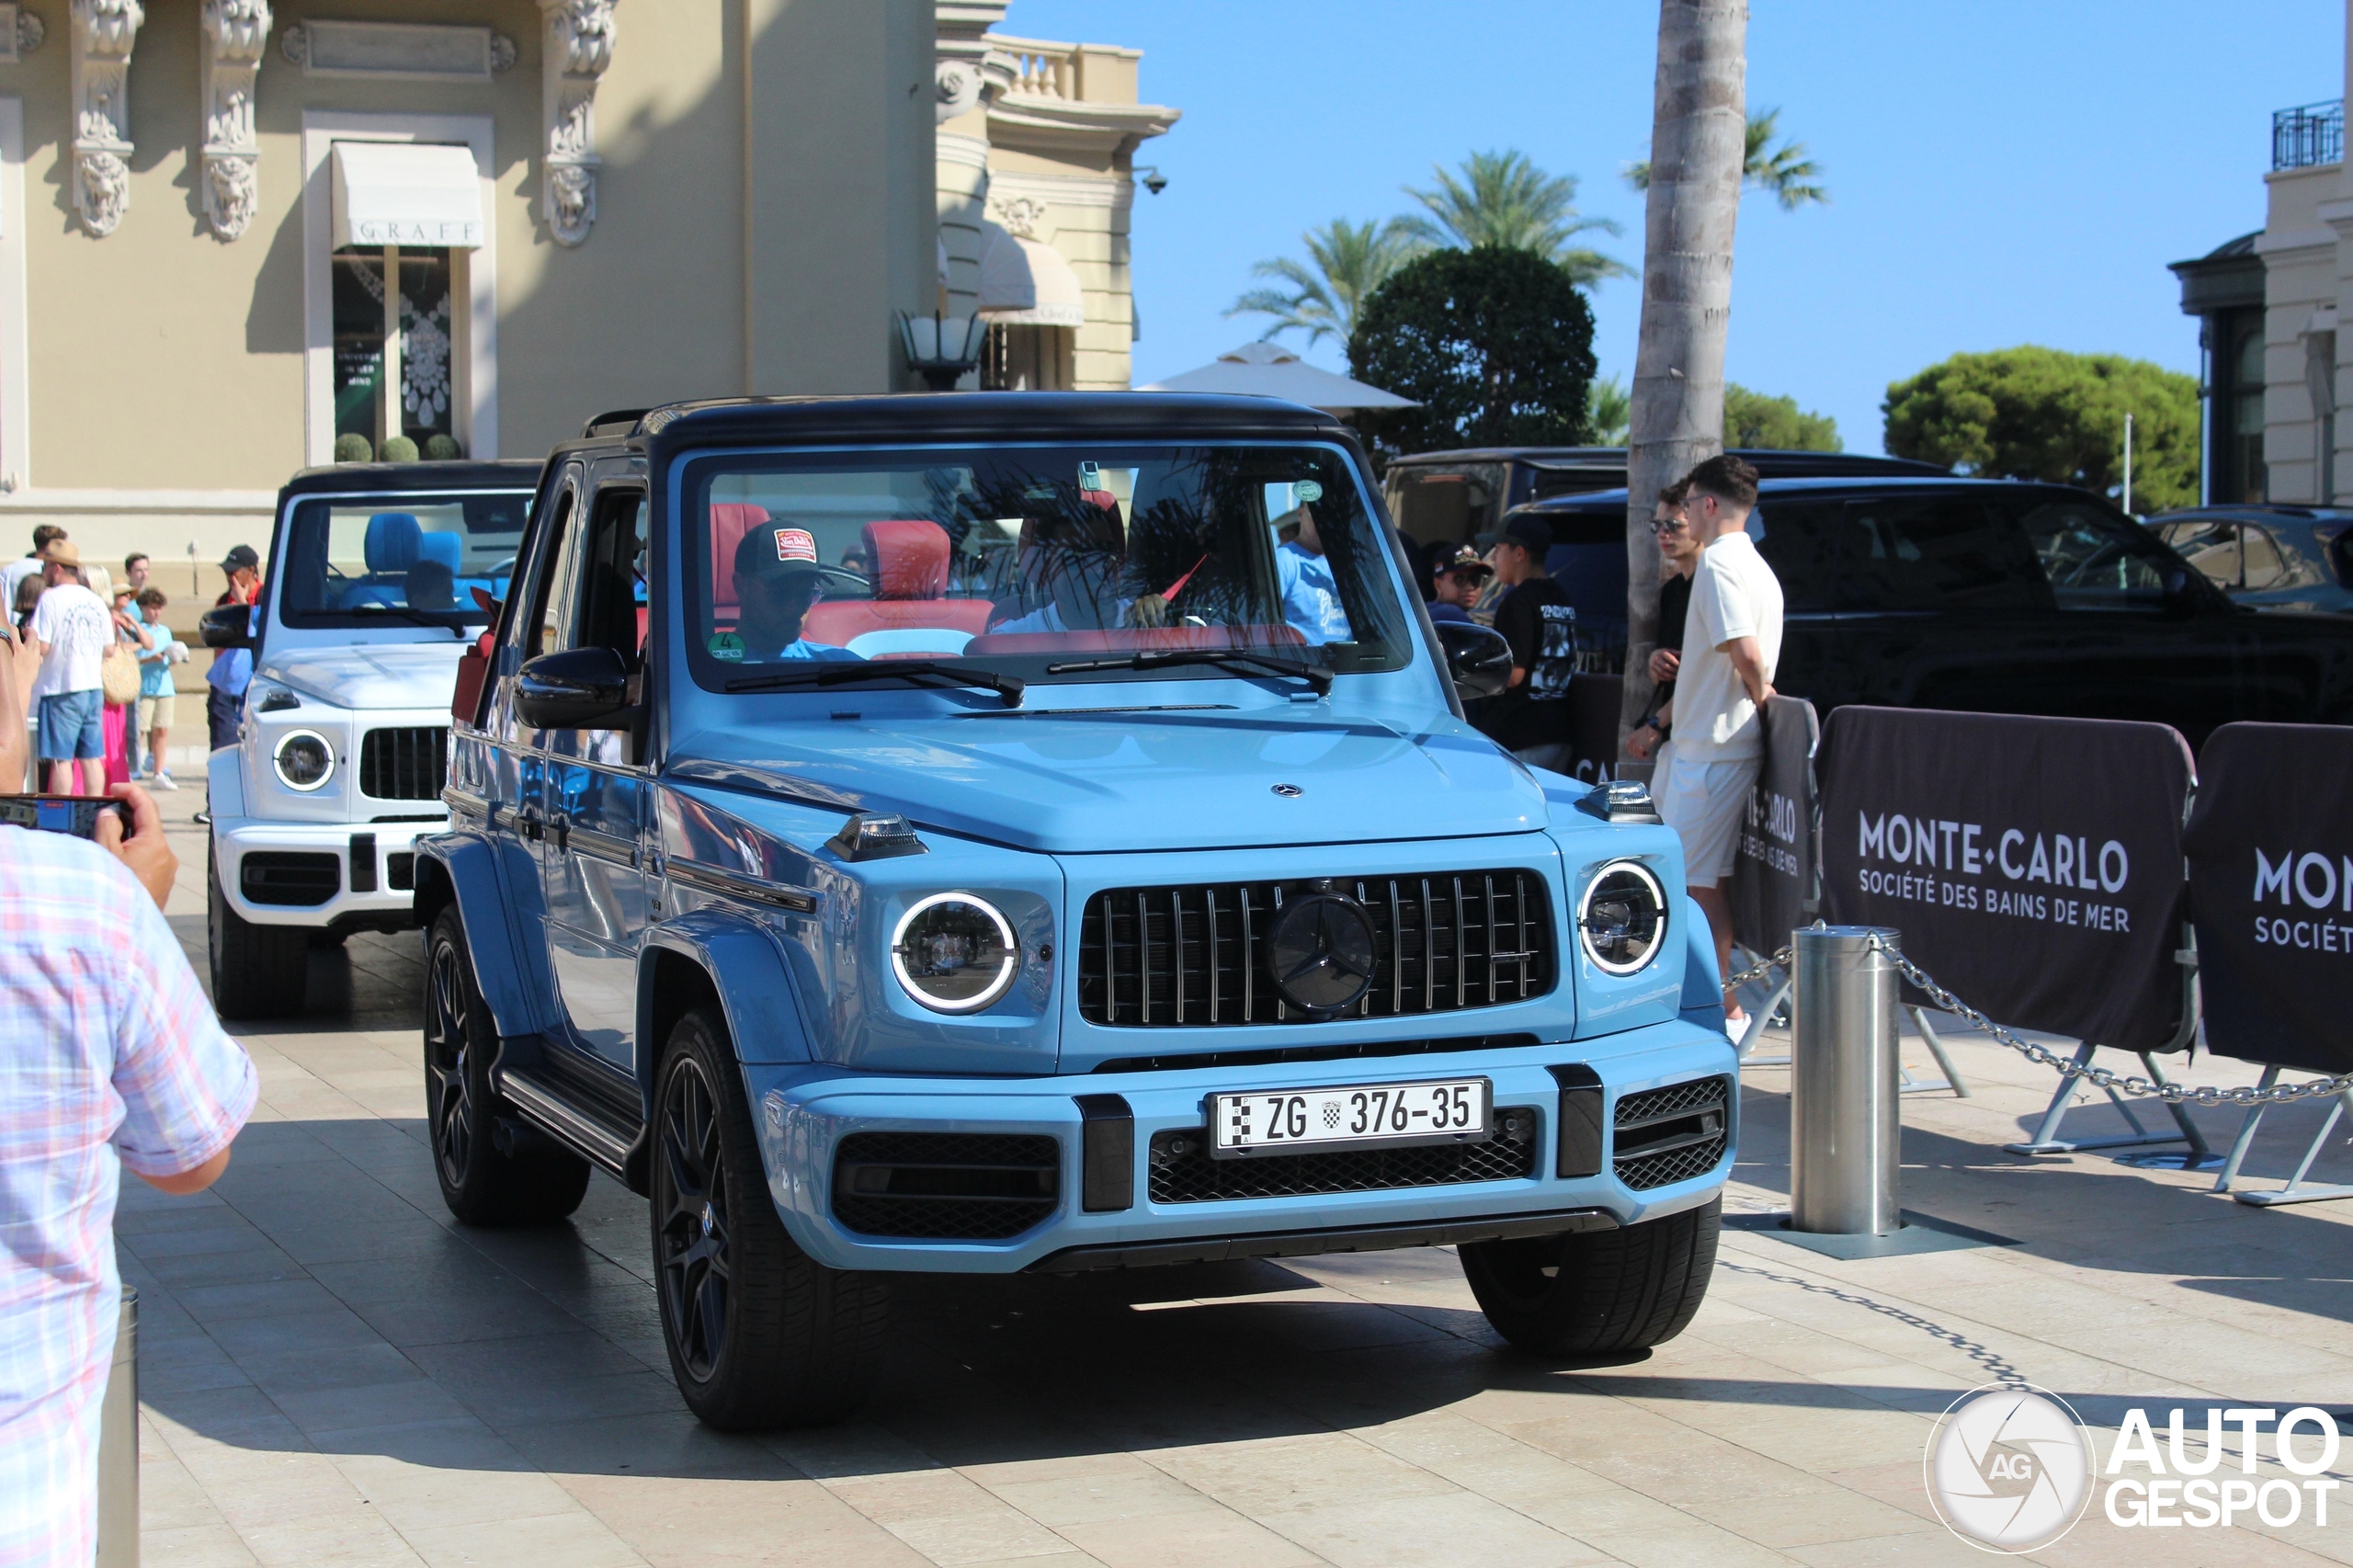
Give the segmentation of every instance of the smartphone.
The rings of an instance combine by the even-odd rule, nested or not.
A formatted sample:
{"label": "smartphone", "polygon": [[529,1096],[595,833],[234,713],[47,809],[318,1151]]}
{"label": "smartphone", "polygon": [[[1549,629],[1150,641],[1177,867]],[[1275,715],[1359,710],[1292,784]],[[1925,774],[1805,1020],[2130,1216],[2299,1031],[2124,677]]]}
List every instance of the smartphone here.
{"label": "smartphone", "polygon": [[119,818],[126,835],[131,828],[130,814],[120,801],[103,797],[34,795],[30,796],[0,796],[0,824],[92,838],[101,812],[111,812]]}

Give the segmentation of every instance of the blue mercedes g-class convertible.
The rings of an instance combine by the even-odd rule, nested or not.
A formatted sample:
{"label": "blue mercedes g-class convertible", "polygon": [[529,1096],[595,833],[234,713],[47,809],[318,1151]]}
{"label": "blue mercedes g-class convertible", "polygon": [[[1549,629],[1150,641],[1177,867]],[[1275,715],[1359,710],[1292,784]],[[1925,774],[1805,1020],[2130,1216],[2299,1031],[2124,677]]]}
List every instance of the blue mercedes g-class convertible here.
{"label": "blue mercedes g-class convertible", "polygon": [[988,394],[693,403],[603,417],[550,459],[501,614],[461,668],[448,788],[452,830],[418,842],[417,913],[429,928],[425,1046],[432,1148],[448,1206],[469,1223],[544,1222],[571,1212],[597,1165],[650,1199],[653,1269],[676,1380],[699,1417],[727,1428],[825,1420],[856,1404],[880,1356],[892,1273],[1050,1272],[1418,1245],[1455,1245],[1482,1309],[1514,1344],[1552,1355],[1623,1352],[1675,1335],[1705,1293],[1735,1131],[1734,1075],[1705,926],[1685,898],[1678,845],[1632,784],[1594,791],[1522,766],[1464,723],[1460,693],[1495,690],[1500,638],[1428,622],[1353,434],[1322,413],[1265,400],[1123,394]]}

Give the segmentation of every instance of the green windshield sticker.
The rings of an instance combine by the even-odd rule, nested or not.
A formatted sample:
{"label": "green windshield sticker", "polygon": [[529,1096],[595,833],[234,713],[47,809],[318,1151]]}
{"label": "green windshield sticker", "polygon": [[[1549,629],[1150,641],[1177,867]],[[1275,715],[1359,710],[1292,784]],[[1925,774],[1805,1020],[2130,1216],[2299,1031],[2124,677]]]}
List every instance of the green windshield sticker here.
{"label": "green windshield sticker", "polygon": [[1295,482],[1291,487],[1295,504],[1308,504],[1320,500],[1323,492],[1320,483],[1312,480]]}
{"label": "green windshield sticker", "polygon": [[711,634],[707,645],[712,656],[722,660],[741,662],[745,656],[745,643],[740,634],[729,631]]}

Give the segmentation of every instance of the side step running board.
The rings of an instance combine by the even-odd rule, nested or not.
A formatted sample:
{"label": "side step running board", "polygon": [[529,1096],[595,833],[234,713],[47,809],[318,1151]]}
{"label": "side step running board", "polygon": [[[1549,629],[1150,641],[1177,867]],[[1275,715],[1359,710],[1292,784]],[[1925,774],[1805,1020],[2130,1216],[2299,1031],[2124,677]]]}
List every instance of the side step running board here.
{"label": "side step running board", "polygon": [[564,1098],[554,1086],[519,1069],[501,1068],[496,1074],[498,1090],[523,1118],[575,1150],[614,1176],[626,1181],[627,1165],[637,1137],[635,1131],[618,1129]]}

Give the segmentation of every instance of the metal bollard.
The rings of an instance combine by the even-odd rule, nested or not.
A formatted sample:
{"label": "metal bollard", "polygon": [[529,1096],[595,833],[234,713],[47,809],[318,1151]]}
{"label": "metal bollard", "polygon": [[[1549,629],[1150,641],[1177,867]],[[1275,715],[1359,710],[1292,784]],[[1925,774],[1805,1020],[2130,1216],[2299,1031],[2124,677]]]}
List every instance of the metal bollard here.
{"label": "metal bollard", "polygon": [[1874,935],[1895,946],[1900,935],[1892,929],[1854,926],[1815,926],[1792,933],[1792,1091],[1790,1107],[1791,1230],[1800,1233],[1885,1235],[1899,1231],[1899,974],[1887,954],[1869,945]]}
{"label": "metal bollard", "polygon": [[117,1343],[102,1405],[98,1464],[97,1568],[136,1568],[140,1561],[139,1399],[137,1390],[137,1292],[126,1286],[121,1293]]}

